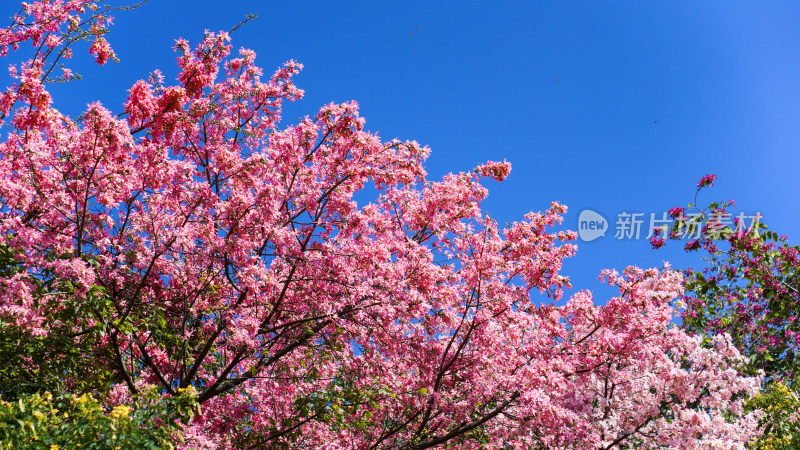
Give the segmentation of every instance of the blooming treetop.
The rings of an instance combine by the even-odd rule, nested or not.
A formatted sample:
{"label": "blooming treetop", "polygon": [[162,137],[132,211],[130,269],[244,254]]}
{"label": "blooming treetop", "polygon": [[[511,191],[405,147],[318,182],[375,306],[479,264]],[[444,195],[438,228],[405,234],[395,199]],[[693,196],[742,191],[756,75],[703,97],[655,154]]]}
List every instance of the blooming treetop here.
{"label": "blooming treetop", "polygon": [[[134,83],[120,116],[93,102],[78,121],[55,110],[44,83],[54,63],[70,53],[70,35],[93,39],[90,51],[101,65],[114,54],[101,35],[110,18],[88,0],[38,1],[28,4],[0,38],[4,53],[29,40],[40,51],[11,75],[14,81],[0,99],[11,132],[0,145],[0,237],[20,268],[0,280],[1,323],[43,338],[66,327],[74,340],[96,338],[98,360],[116,376],[103,395],[108,406],[127,404],[144,390],[156,388],[164,397],[192,390],[200,407],[182,434],[188,447],[432,448],[444,443],[457,448],[610,448],[622,446],[740,448],[758,433],[756,413],[742,413],[742,395],[752,394],[760,380],[739,376],[740,354],[720,335],[709,345],[670,324],[676,312],[670,302],[683,293],[679,272],[631,269],[602,274],[620,293],[598,307],[588,291],[578,292],[562,306],[555,306],[569,280],[559,273],[563,259],[575,253],[574,233],[548,231],[567,209],[558,203],[502,228],[482,211],[483,179],[503,180],[511,169],[507,162],[490,162],[435,182],[427,180],[423,162],[430,150],[412,141],[383,141],[365,128],[356,103],[333,104],[287,128],[278,128],[282,102],[303,96],[291,79],[303,67],[292,60],[266,78],[249,49],[232,56],[227,33],[207,33],[195,48],[182,39],[175,44],[179,76],[173,85],[156,76]],[[359,205],[353,196],[370,185],[379,193],[372,202]],[[70,323],[53,323],[53,311],[78,310]]]}

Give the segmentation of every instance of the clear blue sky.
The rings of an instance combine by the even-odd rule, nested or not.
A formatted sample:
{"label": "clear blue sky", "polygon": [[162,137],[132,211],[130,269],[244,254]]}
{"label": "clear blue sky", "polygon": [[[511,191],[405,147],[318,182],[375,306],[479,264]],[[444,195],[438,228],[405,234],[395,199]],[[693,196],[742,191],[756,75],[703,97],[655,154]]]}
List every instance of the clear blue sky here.
{"label": "clear blue sky", "polygon": [[[619,211],[657,213],[692,200],[695,184],[705,173],[716,173],[720,178],[701,200],[737,199],[736,211],[761,212],[773,229],[799,242],[800,138],[800,3],[784,1],[646,1],[480,2],[468,1],[338,2],[270,1],[152,0],[137,11],[117,14],[109,39],[122,62],[99,68],[87,63],[83,53],[72,62],[84,81],[54,87],[55,98],[62,110],[76,115],[88,101],[100,100],[113,111],[121,111],[128,87],[157,67],[174,78],[174,39],[183,37],[195,43],[205,30],[228,29],[250,12],[260,16],[233,35],[233,46],[254,49],[267,74],[290,58],[306,65],[296,81],[307,97],[286,109],[284,126],[330,102],[357,100],[368,127],[385,138],[415,139],[433,149],[427,168],[435,180],[446,172],[468,170],[483,161],[508,159],[513,165],[511,177],[504,183],[491,183],[487,210],[502,223],[519,219],[527,211],[545,209],[553,199],[570,206],[565,225],[576,230],[578,213],[586,207],[603,213],[613,228]],[[667,258],[679,265],[697,261],[673,245],[655,253],[645,240],[615,241],[612,230],[605,238],[579,245],[579,252],[564,268],[578,288],[598,288],[597,275],[603,267],[658,266]],[[7,0],[0,11],[9,17],[16,9],[15,1]]]}

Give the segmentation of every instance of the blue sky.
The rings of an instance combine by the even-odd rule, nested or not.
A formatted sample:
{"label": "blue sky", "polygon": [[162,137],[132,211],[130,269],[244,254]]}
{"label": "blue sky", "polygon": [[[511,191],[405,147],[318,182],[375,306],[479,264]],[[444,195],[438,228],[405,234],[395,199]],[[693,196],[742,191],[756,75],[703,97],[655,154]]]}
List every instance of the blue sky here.
{"label": "blue sky", "polygon": [[[660,213],[693,200],[695,183],[707,172],[720,176],[715,187],[701,196],[701,201],[737,199],[736,212],[760,212],[770,227],[798,243],[800,130],[800,3],[771,1],[613,1],[509,2],[435,1],[369,2],[153,0],[135,11],[117,14],[109,39],[122,62],[95,68],[82,53],[71,65],[84,79],[52,89],[58,106],[73,115],[96,99],[114,111],[121,111],[128,87],[158,67],[170,78],[174,76],[174,39],[183,37],[195,43],[205,30],[228,30],[250,12],[260,16],[233,34],[233,46],[255,49],[258,63],[269,73],[289,58],[306,65],[295,84],[306,90],[305,98],[285,109],[284,126],[330,102],[358,100],[368,128],[386,138],[414,139],[433,149],[426,168],[434,180],[451,171],[469,170],[482,161],[508,159],[514,167],[507,182],[487,184],[491,192],[485,208],[502,223],[520,219],[526,211],[546,209],[553,199],[570,206],[564,226],[576,230],[578,213],[587,207],[604,214],[613,230],[604,238],[583,244],[564,269],[578,288],[598,289],[597,274],[604,267],[623,269],[626,265],[660,266],[666,258],[679,266],[698,262],[697,257],[684,255],[677,245],[653,252],[646,240],[615,240],[613,229],[618,212]],[[10,17],[17,7],[9,0],[0,11]]]}

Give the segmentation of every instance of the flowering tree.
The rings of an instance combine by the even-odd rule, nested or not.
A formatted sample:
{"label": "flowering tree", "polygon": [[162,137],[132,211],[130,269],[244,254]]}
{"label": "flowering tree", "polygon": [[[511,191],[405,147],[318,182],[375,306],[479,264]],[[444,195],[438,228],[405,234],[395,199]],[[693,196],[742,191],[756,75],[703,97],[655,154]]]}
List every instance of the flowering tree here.
{"label": "flowering tree", "polygon": [[[748,360],[747,373],[765,373],[765,390],[754,403],[771,413],[765,416],[768,433],[761,445],[766,448],[794,448],[800,445],[800,408],[797,401],[798,353],[800,326],[800,247],[789,245],[787,236],[781,236],[770,230],[755,215],[748,224],[745,217],[732,217],[727,209],[734,205],[733,201],[713,203],[704,208],[698,207],[697,196],[687,209],[677,207],[669,210],[674,221],[666,237],[677,240],[692,235],[683,247],[689,252],[703,252],[708,263],[701,269],[686,269],[684,301],[687,307],[682,314],[683,327],[689,331],[711,335],[731,334],[734,344]],[[697,184],[697,192],[712,185],[717,176],[707,175]],[[666,236],[660,232],[653,242],[654,247],[663,246]]]}
{"label": "flowering tree", "polygon": [[[278,128],[282,101],[299,99],[303,93],[291,81],[302,66],[291,61],[265,79],[248,49],[232,57],[227,33],[207,34],[196,47],[177,41],[178,81],[169,86],[158,73],[134,85],[120,116],[93,102],[77,121],[54,109],[44,83],[60,56],[69,56],[72,35],[93,40],[90,50],[101,65],[114,54],[102,36],[108,13],[85,0],[40,1],[25,6],[11,27],[0,34],[0,45],[7,50],[29,39],[38,49],[34,57],[11,74],[16,81],[0,97],[12,133],[0,145],[1,324],[25,346],[19,356],[6,349],[11,381],[0,389],[2,396],[24,396],[44,388],[94,394],[113,415],[155,407],[157,400],[191,398],[197,405],[192,415],[167,405],[149,427],[181,421],[182,446],[214,448],[351,448],[516,447],[572,448],[742,446],[759,433],[756,412],[744,414],[742,400],[756,391],[760,380],[739,375],[742,357],[723,335],[706,344],[671,324],[675,311],[670,301],[683,293],[680,272],[631,269],[603,273],[620,294],[598,307],[587,290],[577,293],[562,306],[554,306],[570,283],[559,272],[562,260],[575,252],[573,232],[549,232],[567,208],[556,203],[502,229],[481,210],[485,178],[504,180],[511,165],[492,162],[429,182],[422,164],[429,151],[415,142],[383,141],[365,129],[355,103],[331,104],[289,128]],[[368,186],[379,193],[372,202],[359,205],[354,198]],[[91,364],[92,377],[77,369]]]}
{"label": "flowering tree", "polygon": [[[705,208],[698,208],[696,200],[689,210],[674,208],[669,212],[675,219],[669,237],[677,240],[691,233],[696,237],[683,246],[689,252],[703,251],[708,256],[709,266],[703,269],[687,271],[687,292],[684,299],[689,307],[683,313],[684,324],[692,330],[712,334],[729,333],[735,336],[734,341],[741,351],[750,357],[753,370],[763,370],[767,375],[790,383],[800,374],[794,357],[798,351],[800,284],[798,272],[800,265],[800,253],[797,246],[790,246],[787,237],[768,230],[758,217],[753,217],[749,224],[744,217],[732,217],[727,209],[734,205],[733,201],[714,203]],[[698,185],[698,191],[712,184],[715,177],[709,174]]]}

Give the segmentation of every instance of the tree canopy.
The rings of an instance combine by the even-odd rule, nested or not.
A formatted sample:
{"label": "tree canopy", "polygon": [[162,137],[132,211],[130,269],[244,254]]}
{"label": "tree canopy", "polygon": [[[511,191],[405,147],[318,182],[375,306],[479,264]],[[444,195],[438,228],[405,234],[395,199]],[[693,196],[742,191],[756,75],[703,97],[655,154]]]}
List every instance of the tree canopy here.
{"label": "tree canopy", "polygon": [[79,39],[91,40],[90,51],[100,65],[115,57],[105,37],[110,9],[82,0],[29,2],[0,37],[3,54],[33,43],[34,56],[11,71],[12,83],[0,96],[3,121],[11,130],[0,146],[0,340],[3,442],[37,444],[91,426],[89,435],[143,442],[158,446],[164,439],[185,448],[551,448],[698,447],[741,448],[760,433],[759,410],[744,411],[745,400],[759,391],[760,377],[739,372],[746,361],[725,334],[706,339],[675,326],[675,299],[682,295],[684,277],[677,271],[633,268],[601,274],[619,293],[598,306],[589,291],[578,292],[558,306],[569,279],[560,273],[562,260],[575,253],[574,232],[552,231],[567,209],[560,203],[501,227],[482,210],[486,179],[504,180],[512,167],[506,161],[482,163],[472,170],[429,181],[423,163],[430,150],[414,141],[384,140],[366,130],[356,103],[330,104],[293,125],[279,127],[281,104],[304,95],[292,79],[303,67],[292,60],[265,77],[251,50],[232,52],[228,33],[206,33],[196,45],[180,39],[175,46],[179,75],[173,83],[155,73],[133,85],[123,109],[117,112],[95,102],[76,120],[64,115],[55,106],[45,84]]}

